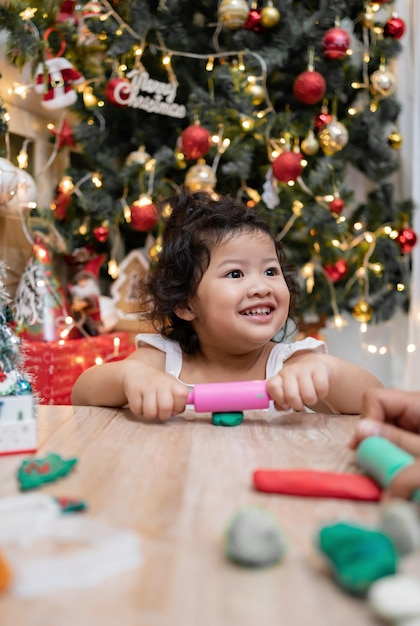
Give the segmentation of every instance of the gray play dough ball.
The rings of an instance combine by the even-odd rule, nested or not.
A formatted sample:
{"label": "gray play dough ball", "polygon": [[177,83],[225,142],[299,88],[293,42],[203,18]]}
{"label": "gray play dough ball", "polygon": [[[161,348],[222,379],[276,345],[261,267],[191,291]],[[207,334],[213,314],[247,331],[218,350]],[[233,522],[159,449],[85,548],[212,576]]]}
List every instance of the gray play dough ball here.
{"label": "gray play dough ball", "polygon": [[420,619],[420,578],[411,577],[407,575],[398,575],[384,577],[378,580],[370,586],[367,597],[368,602],[375,614],[384,620],[394,621],[406,625],[410,619],[411,624],[414,618]]}
{"label": "gray play dough ball", "polygon": [[239,510],[234,516],[227,528],[225,540],[225,551],[227,558],[241,565],[253,567],[264,567],[280,561],[284,555],[286,548],[286,541],[274,517],[268,512],[261,508],[254,506],[248,506]]}
{"label": "gray play dough ball", "polygon": [[420,518],[418,512],[418,507],[416,503],[398,499],[394,499],[382,507],[379,525],[380,530],[390,537],[399,553],[405,555],[415,551],[420,545]]}

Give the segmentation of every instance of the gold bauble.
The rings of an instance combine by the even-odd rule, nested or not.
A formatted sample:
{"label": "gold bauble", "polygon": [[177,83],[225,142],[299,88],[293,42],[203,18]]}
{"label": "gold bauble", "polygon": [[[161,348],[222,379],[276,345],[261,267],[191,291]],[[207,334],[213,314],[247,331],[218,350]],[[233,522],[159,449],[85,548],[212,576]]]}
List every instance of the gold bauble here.
{"label": "gold bauble", "polygon": [[143,165],[150,160],[151,156],[146,152],[144,144],[137,149],[139,150],[132,152],[128,155],[124,164],[129,165],[134,164]]}
{"label": "gold bauble", "polygon": [[306,138],[302,141],[301,145],[301,149],[303,153],[309,156],[316,154],[320,147],[315,135],[311,129]]}
{"label": "gold bauble", "polygon": [[373,95],[378,96],[387,97],[391,95],[395,92],[396,88],[396,84],[395,79],[392,73],[384,67],[380,67],[379,69],[372,73],[370,77],[371,85],[371,91]]}
{"label": "gold bauble", "polygon": [[189,190],[194,192],[197,191],[213,191],[216,185],[216,176],[211,167],[205,163],[197,163],[188,170],[185,179],[185,183]]}
{"label": "gold bauble", "polygon": [[248,17],[249,13],[249,7],[246,0],[221,0],[218,10],[219,18],[224,26],[229,29],[238,29],[244,24]]}
{"label": "gold bauble", "polygon": [[373,28],[375,24],[375,15],[373,11],[369,8],[368,7],[362,17],[362,23],[364,27],[369,28]]}
{"label": "gold bauble", "polygon": [[401,145],[402,145],[403,139],[401,135],[398,131],[391,132],[388,138],[388,142],[391,147],[396,150],[400,149]]}
{"label": "gold bauble", "polygon": [[155,242],[151,247],[149,251],[149,255],[150,259],[154,262],[158,262],[162,249],[162,242],[160,237],[158,237]]}
{"label": "gold bauble", "polygon": [[270,6],[262,8],[260,13],[261,19],[260,21],[262,26],[266,28],[271,28],[275,26],[279,22],[280,18],[280,12],[276,7]]}
{"label": "gold bauble", "polygon": [[171,216],[172,212],[172,208],[168,201],[163,207],[161,214],[164,219],[168,219]]}
{"label": "gold bauble", "polygon": [[257,106],[264,102],[265,98],[265,92],[264,88],[260,85],[256,84],[250,84],[245,88],[246,93],[251,96],[251,101],[254,106]]}
{"label": "gold bauble", "polygon": [[361,299],[355,306],[352,311],[352,315],[358,322],[365,323],[369,322],[371,319],[373,314],[373,310],[367,302]]}
{"label": "gold bauble", "polygon": [[348,143],[348,132],[344,124],[334,119],[332,121],[325,125],[318,135],[318,141],[322,148],[323,152],[327,155],[331,156],[342,149]]}

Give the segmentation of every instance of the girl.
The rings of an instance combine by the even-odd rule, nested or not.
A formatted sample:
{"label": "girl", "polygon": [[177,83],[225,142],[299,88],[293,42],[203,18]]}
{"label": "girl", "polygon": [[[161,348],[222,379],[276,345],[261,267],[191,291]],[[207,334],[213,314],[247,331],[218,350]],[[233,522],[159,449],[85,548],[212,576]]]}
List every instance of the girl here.
{"label": "girl", "polygon": [[191,386],[197,383],[267,379],[267,389],[278,410],[302,410],[306,407],[325,412],[357,414],[361,410],[363,393],[367,388],[383,386],[373,375],[353,364],[327,354],[325,344],[311,338],[290,344],[276,343],[272,338],[283,330],[289,317],[293,318],[293,309],[298,291],[295,274],[285,262],[283,249],[268,225],[256,211],[229,197],[214,197],[202,192],[192,194],[182,191],[169,201],[160,257],[156,266],[144,280],[142,287],[147,313],[158,334],[143,334],[136,337],[137,350],[124,360],[90,368],[79,377],[73,389],[72,402],[79,405],[128,406],[134,414],[150,419],[165,420],[184,411]]}

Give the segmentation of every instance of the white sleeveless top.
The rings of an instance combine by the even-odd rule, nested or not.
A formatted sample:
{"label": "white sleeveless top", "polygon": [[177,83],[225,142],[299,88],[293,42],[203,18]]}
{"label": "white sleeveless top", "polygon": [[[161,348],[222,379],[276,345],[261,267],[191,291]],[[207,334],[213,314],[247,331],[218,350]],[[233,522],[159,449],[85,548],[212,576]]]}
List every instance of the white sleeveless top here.
{"label": "white sleeveless top", "polygon": [[[270,352],[266,367],[266,380],[283,368],[283,363],[295,353],[299,351],[307,350],[319,353],[327,353],[325,342],[309,337],[302,340],[291,343],[277,343]],[[138,334],[135,339],[136,347],[140,347],[143,345],[150,345],[166,353],[165,371],[179,380],[182,367],[182,351],[178,342],[166,338],[157,334]]]}

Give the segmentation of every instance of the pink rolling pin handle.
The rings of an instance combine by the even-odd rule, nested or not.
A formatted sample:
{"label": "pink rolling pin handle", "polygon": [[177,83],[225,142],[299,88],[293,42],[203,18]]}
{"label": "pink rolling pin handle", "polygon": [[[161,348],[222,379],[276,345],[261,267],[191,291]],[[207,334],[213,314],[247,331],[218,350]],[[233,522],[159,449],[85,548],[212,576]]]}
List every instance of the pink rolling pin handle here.
{"label": "pink rolling pin handle", "polygon": [[266,390],[266,380],[261,381],[248,381],[219,383],[199,384],[195,385],[193,391],[189,394],[187,403],[193,405],[196,412],[223,412],[238,411],[269,408],[270,398]]}

